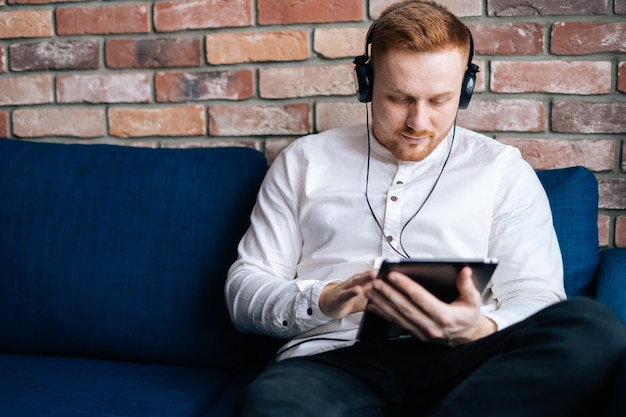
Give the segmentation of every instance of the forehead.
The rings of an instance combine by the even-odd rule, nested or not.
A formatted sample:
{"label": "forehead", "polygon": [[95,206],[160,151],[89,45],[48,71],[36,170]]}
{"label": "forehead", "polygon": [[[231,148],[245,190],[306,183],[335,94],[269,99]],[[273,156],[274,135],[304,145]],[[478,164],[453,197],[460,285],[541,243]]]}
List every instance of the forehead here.
{"label": "forehead", "polygon": [[454,89],[460,83],[466,66],[461,51],[454,48],[450,48],[434,52],[417,52],[397,47],[390,49],[373,61],[374,71],[375,87],[382,84],[388,88],[392,86],[402,89],[412,89],[418,86],[422,89]]}

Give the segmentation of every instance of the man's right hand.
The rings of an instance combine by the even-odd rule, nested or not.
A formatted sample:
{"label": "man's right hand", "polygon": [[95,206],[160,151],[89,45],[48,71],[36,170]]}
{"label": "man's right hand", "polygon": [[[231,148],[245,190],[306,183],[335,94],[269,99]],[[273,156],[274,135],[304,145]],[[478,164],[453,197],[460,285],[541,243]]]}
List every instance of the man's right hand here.
{"label": "man's right hand", "polygon": [[320,308],[325,315],[336,319],[340,319],[352,313],[364,311],[368,300],[364,295],[365,291],[365,287],[370,285],[376,278],[378,271],[372,270],[363,273],[354,275],[350,279],[343,281],[335,281],[326,285],[322,290],[319,301]]}

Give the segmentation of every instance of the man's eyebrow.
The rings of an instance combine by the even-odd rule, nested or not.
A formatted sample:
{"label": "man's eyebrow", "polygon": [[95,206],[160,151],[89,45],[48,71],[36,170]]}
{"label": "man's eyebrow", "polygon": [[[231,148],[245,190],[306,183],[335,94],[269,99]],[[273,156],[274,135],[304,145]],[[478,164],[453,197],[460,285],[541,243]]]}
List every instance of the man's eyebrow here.
{"label": "man's eyebrow", "polygon": [[[456,95],[455,91],[450,90],[434,94],[433,95],[428,97],[428,99],[444,99]],[[395,95],[400,95],[409,97],[413,97],[413,94],[411,94],[401,89],[396,88],[392,88],[388,90],[388,94]]]}
{"label": "man's eyebrow", "polygon": [[443,92],[433,95],[432,98],[447,98],[447,97],[455,95],[455,92],[453,91],[445,91],[447,92]]}

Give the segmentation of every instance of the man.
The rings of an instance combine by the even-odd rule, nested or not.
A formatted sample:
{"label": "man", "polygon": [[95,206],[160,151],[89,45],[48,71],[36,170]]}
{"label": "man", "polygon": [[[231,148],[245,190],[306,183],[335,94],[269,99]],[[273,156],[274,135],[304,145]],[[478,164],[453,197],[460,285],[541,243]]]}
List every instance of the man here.
{"label": "man", "polygon": [[[432,2],[405,1],[389,7],[369,31],[365,56],[356,58],[360,100],[371,101],[372,125],[334,129],[293,142],[274,162],[259,193],[249,229],[239,246],[239,257],[230,270],[225,292],[231,316],[239,329],[291,339],[276,355],[276,361],[249,388],[241,401],[240,416],[420,416],[424,415],[507,416],[573,415],[590,407],[626,346],[626,332],[607,310],[588,300],[565,300],[561,259],[547,198],[531,167],[522,160],[517,150],[455,125],[457,111],[469,101],[476,67],[471,64],[471,36],[466,26],[444,8]],[[459,298],[447,305],[405,275],[392,272],[387,281],[375,280],[380,259],[400,257],[423,258],[499,258],[499,264],[490,284],[482,295],[473,284],[471,268],[463,268],[457,279]],[[355,341],[364,308],[408,330],[413,338]]]}

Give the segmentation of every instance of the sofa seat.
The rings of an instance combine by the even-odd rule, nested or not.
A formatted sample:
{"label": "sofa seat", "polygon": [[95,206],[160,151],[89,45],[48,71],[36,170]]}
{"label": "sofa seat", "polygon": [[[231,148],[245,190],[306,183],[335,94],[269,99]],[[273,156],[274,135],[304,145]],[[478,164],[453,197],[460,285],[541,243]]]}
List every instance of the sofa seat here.
{"label": "sofa seat", "polygon": [[3,416],[136,416],[167,417],[208,416],[208,410],[220,402],[222,396],[228,396],[232,385],[237,383],[236,378],[229,372],[203,368],[148,363],[115,361],[84,358],[37,355],[1,354],[0,359],[0,408]]}

